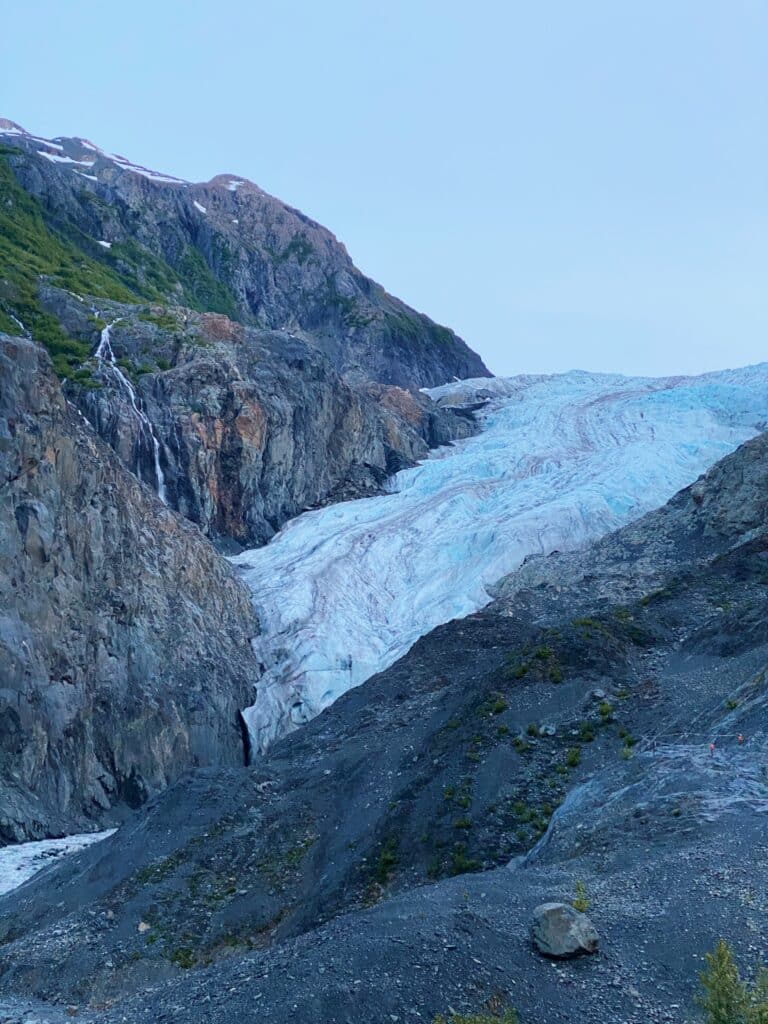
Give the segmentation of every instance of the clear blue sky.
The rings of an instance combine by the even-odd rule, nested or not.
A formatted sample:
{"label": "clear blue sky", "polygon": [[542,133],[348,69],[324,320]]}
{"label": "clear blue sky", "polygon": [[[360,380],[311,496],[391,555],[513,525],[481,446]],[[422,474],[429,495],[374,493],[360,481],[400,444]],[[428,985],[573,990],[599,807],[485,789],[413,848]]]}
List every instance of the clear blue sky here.
{"label": "clear blue sky", "polygon": [[653,373],[690,372],[768,359],[768,0],[477,0],[458,3],[451,0],[134,0],[110,5],[72,0],[12,0],[4,7],[0,32],[0,112],[40,135],[79,134],[148,166],[200,181],[226,170],[244,175],[334,230],[362,269],[394,293],[461,333],[497,373],[583,368]]}

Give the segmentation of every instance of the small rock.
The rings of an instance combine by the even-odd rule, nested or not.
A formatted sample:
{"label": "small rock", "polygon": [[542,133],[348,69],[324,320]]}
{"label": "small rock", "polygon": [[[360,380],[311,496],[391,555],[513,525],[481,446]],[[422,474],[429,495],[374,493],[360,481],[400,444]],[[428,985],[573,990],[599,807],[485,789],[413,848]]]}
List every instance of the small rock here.
{"label": "small rock", "polygon": [[598,947],[598,935],[590,919],[567,904],[554,902],[542,904],[536,907],[531,931],[532,939],[537,949],[546,956],[561,958],[573,957],[582,953],[594,953]]}

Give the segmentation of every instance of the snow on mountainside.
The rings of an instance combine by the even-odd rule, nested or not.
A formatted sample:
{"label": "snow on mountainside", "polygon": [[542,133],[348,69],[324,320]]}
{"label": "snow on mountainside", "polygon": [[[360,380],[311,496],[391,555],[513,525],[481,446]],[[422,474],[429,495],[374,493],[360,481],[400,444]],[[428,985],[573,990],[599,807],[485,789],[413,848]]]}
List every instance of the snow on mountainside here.
{"label": "snow on mountainside", "polygon": [[488,587],[518,566],[528,554],[576,548],[662,504],[719,459],[766,426],[768,418],[768,364],[690,378],[646,379],[585,373],[457,382],[428,392],[437,400],[449,404],[488,398],[482,432],[393,477],[390,495],[329,506],[296,518],[265,548],[246,551],[233,559],[251,588],[263,629],[257,653],[268,669],[259,684],[255,704],[244,712],[254,745],[261,748],[319,713],[345,691],[394,663],[421,636],[442,622],[474,612],[489,602]]}

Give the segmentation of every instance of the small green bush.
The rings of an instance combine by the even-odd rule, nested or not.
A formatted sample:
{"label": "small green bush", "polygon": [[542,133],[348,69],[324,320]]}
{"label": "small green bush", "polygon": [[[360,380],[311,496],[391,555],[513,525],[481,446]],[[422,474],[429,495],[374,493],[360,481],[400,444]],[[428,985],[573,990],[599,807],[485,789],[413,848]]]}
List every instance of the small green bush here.
{"label": "small green bush", "polygon": [[455,875],[477,871],[480,866],[477,861],[466,856],[466,845],[462,843],[457,843],[454,847],[451,857],[451,873]]}
{"label": "small green bush", "polygon": [[189,947],[180,947],[172,952],[170,958],[171,962],[182,969],[189,969],[195,966],[197,958],[193,950]]}
{"label": "small green bush", "polygon": [[700,982],[703,992],[697,999],[698,1004],[704,1012],[707,1024],[745,1024],[748,1004],[746,988],[741,978],[728,943],[721,938],[714,951],[705,955],[707,968],[700,976]]}
{"label": "small green bush", "polygon": [[575,768],[580,764],[581,758],[581,749],[577,746],[569,748],[566,754],[566,765],[570,768]]}
{"label": "small green bush", "polygon": [[386,885],[390,878],[391,873],[397,864],[397,841],[393,838],[389,838],[383,845],[378,858],[375,871],[376,880],[382,885]]}
{"label": "small green bush", "polygon": [[583,881],[578,880],[575,885],[575,895],[572,901],[572,906],[579,912],[584,913],[588,910],[591,904],[587,896],[586,888]]}

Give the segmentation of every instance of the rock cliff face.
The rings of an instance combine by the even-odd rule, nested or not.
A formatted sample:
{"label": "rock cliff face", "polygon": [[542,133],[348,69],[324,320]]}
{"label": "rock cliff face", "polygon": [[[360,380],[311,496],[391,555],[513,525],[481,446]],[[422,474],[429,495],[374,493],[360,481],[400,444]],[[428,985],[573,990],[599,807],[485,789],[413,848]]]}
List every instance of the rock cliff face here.
{"label": "rock cliff face", "polygon": [[328,364],[328,360],[305,342],[282,333],[260,331],[237,324],[220,314],[184,312],[175,326],[169,313],[157,324],[142,322],[134,310],[116,305],[101,313],[118,321],[110,332],[115,356],[130,367],[140,366],[148,346],[156,360],[152,372],[134,377],[135,394],[154,430],[154,440],[134,411],[131,397],[117,372],[104,364],[94,369],[95,389],[72,383],[67,388],[82,411],[121,456],[127,466],[157,486],[155,440],[168,504],[203,528],[210,538],[245,545],[262,544],[291,517],[312,506],[378,492],[387,475],[426,456],[430,445],[472,432],[471,422],[439,410],[423,395],[385,386],[349,387]]}
{"label": "rock cliff face", "polygon": [[0,336],[0,841],[42,836],[108,821],[123,809],[138,806],[191,766],[243,763],[243,747],[238,715],[259,672],[249,641],[258,629],[247,592],[197,529],[163,507],[157,497],[130,474],[63,395],[44,351],[29,340]]}
{"label": "rock cliff face", "polygon": [[474,432],[472,420],[437,406],[421,393],[374,383],[351,385],[343,380],[315,348],[285,332],[263,331],[240,324],[223,315],[154,306],[136,306],[101,300],[96,318],[89,305],[50,285],[42,290],[43,306],[93,353],[99,353],[105,323],[109,322],[103,353],[86,360],[83,379],[74,376],[66,382],[66,393],[132,472],[162,494],[165,501],[222,544],[258,545],[269,539],[288,519],[311,506],[377,492],[391,473],[425,456],[430,447]]}
{"label": "rock cliff face", "polygon": [[[204,184],[192,184],[133,165],[125,158],[109,155],[83,139],[44,140],[31,136],[12,122],[0,119],[0,142],[15,181],[37,202],[47,225],[135,296],[220,312],[261,329],[289,330],[325,354],[336,370],[357,379],[414,387],[437,385],[453,378],[489,375],[481,360],[456,335],[406,306],[357,270],[343,247],[328,230],[241,178],[223,174]],[[12,294],[6,309],[12,312]]]}

